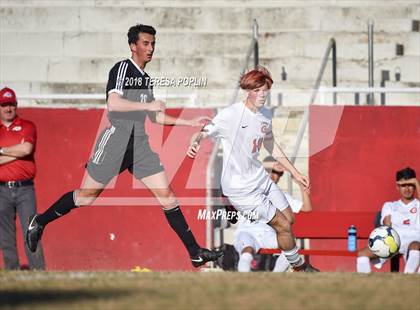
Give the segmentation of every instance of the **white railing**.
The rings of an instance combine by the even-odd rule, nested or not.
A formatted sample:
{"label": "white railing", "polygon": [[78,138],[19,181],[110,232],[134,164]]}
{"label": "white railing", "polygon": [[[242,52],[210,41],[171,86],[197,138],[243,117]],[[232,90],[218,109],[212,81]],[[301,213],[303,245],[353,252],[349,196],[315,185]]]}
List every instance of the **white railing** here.
{"label": "white railing", "polygon": [[[388,94],[420,94],[420,88],[398,88],[376,87],[320,87],[318,91],[319,91],[319,104],[323,105],[328,104],[327,97],[328,94],[355,94],[354,104],[359,104],[359,99],[355,98],[361,94],[372,94],[377,93],[384,97]],[[382,105],[386,105],[384,98]],[[419,106],[420,104],[420,97],[418,101]]]}
{"label": "white railing", "polygon": [[[78,108],[105,108],[106,94],[25,94],[23,95],[18,95],[17,97],[20,107],[35,107],[33,106],[44,108],[58,108],[63,107],[67,108],[71,107]],[[193,93],[189,94],[166,94],[158,92],[155,92],[155,98],[159,100],[179,100],[184,99],[188,100],[188,103],[184,103],[179,107],[195,107],[197,102],[197,94]],[[53,100],[60,100],[89,101],[89,100],[96,101],[103,100],[103,103],[83,103],[65,104],[47,103],[45,102],[39,103],[39,101],[51,101]]]}
{"label": "white railing", "polygon": [[420,88],[397,88],[377,87],[370,88],[368,87],[364,88],[352,87],[320,87],[319,92],[326,93],[420,93]]}

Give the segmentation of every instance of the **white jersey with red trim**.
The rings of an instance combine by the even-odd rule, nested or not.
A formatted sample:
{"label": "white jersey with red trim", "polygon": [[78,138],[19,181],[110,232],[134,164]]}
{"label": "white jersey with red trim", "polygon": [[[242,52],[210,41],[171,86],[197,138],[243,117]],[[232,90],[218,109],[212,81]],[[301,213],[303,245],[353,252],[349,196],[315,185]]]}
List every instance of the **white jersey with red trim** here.
{"label": "white jersey with red trim", "polygon": [[[414,237],[420,238],[420,214],[419,212],[420,204],[418,199],[414,199],[414,200],[407,204],[406,204],[401,200],[390,202],[386,202],[383,207],[381,213],[381,224],[383,224],[383,219],[390,214],[391,218],[392,227],[395,229],[402,239]],[[403,242],[405,241],[401,240]]]}
{"label": "white jersey with red trim", "polygon": [[226,196],[232,196],[245,195],[251,193],[270,177],[258,159],[259,154],[264,138],[268,137],[272,135],[272,114],[270,110],[264,107],[255,113],[245,106],[244,102],[238,102],[220,111],[209,124],[205,126],[204,130],[211,136],[221,138],[223,150],[223,170],[221,179],[221,183],[223,192]]}

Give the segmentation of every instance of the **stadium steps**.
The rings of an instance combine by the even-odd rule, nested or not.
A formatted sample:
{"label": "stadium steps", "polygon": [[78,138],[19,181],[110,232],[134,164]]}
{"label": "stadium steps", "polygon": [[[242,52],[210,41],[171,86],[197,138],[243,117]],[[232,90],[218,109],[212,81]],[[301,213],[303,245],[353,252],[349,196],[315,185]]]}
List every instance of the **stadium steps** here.
{"label": "stadium steps", "polygon": [[[105,82],[109,68],[115,61],[128,56],[125,35],[128,27],[138,21],[155,25],[158,30],[158,47],[154,60],[147,68],[153,76],[181,76],[185,75],[204,76],[208,78],[208,88],[217,89],[233,88],[237,79],[240,66],[250,40],[252,19],[257,18],[260,28],[260,47],[261,63],[270,67],[276,82],[280,80],[281,68],[285,66],[288,76],[288,82],[298,89],[306,89],[308,81],[314,81],[329,37],[335,37],[338,44],[338,78],[354,83],[367,82],[367,46],[366,23],[369,17],[375,20],[375,57],[376,67],[375,82],[379,85],[380,69],[392,70],[398,66],[402,69],[405,83],[418,83],[420,79],[416,64],[420,64],[419,33],[411,32],[411,20],[420,17],[420,5],[415,1],[392,2],[374,1],[345,1],[339,2],[319,1],[282,1],[281,5],[276,1],[170,1],[143,1],[141,7],[131,1],[81,1],[76,5],[70,1],[17,1],[4,0],[0,9],[2,43],[0,53],[2,59],[1,82],[17,88],[17,92],[38,91],[54,92],[70,88],[76,92],[100,89]],[[210,106],[217,106],[225,97],[215,93],[214,98],[203,91],[200,102],[208,101]],[[404,44],[405,56],[395,57],[396,43]],[[330,76],[326,73],[325,82],[329,82]],[[198,93],[203,90],[189,89]]]}

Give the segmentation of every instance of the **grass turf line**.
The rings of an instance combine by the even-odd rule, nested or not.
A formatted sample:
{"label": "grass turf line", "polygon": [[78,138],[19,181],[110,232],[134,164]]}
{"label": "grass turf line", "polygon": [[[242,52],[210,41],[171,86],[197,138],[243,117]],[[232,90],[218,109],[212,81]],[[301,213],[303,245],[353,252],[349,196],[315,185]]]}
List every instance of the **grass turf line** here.
{"label": "grass turf line", "polygon": [[276,274],[270,273],[251,273],[247,274],[231,273],[193,273],[171,272],[141,273],[119,272],[17,272],[0,272],[0,308],[26,309],[31,308],[87,308],[116,309],[154,309],[158,308],[179,309],[308,309],[419,309],[420,291],[420,276],[387,273],[365,275],[350,273],[325,273],[315,274],[293,273]]}

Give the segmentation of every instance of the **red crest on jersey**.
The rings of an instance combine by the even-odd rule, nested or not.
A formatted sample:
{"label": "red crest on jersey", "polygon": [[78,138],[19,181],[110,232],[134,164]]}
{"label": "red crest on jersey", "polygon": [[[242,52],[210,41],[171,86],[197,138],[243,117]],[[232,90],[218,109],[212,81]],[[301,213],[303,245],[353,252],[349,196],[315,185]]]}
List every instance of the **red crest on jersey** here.
{"label": "red crest on jersey", "polygon": [[412,214],[417,213],[417,209],[418,208],[414,207],[410,209],[410,213],[414,213]]}
{"label": "red crest on jersey", "polygon": [[409,225],[410,223],[410,219],[407,219],[403,221],[404,226],[405,225]]}
{"label": "red crest on jersey", "polygon": [[269,131],[269,124],[266,122],[262,122],[261,125],[261,132],[265,134],[266,133]]}

